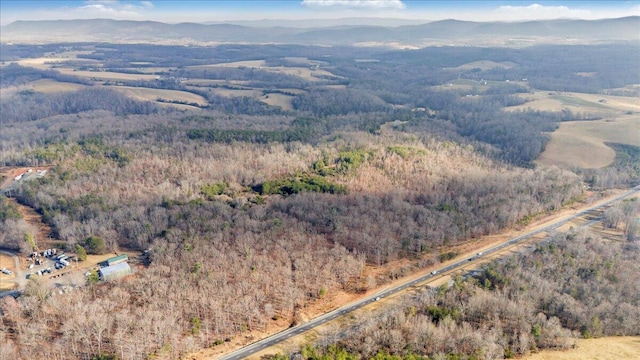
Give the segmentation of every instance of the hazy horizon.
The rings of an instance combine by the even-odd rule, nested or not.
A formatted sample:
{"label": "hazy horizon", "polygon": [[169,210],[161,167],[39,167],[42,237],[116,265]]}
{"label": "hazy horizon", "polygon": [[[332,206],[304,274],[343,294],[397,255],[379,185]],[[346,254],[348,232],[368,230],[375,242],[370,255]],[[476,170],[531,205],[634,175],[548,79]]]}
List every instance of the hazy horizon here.
{"label": "hazy horizon", "polygon": [[457,1],[383,0],[345,0],[247,1],[159,1],[73,0],[32,1],[2,0],[0,4],[0,25],[4,26],[19,20],[61,20],[102,18],[120,20],[156,21],[170,23],[193,22],[197,23],[247,21],[293,21],[297,20],[336,21],[352,18],[370,18],[372,22],[390,19],[427,22],[448,19],[475,21],[499,21],[510,22],[569,18],[590,20],[640,15],[640,1],[493,1],[489,2]]}

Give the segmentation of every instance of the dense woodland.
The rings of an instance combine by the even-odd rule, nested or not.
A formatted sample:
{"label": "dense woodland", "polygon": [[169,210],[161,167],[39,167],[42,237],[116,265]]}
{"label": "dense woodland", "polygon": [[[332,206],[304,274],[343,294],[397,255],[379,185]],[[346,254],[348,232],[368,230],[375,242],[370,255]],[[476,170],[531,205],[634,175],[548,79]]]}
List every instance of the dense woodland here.
{"label": "dense woodland", "polygon": [[[593,70],[599,77],[569,79],[575,88],[585,92],[640,82],[639,73],[629,70],[629,63],[638,60],[638,44],[513,49],[437,48],[409,51],[288,46],[221,46],[208,48],[102,44],[83,58],[101,61],[105,70],[131,68],[135,62],[175,67],[160,80],[120,85],[184,90],[203,96],[209,103],[200,109],[176,110],[128,98],[108,87],[91,86],[71,76],[14,65],[1,67],[3,89],[45,78],[88,85],[82,90],[52,94],[23,90],[2,99],[2,165],[53,166],[47,177],[21,184],[15,200],[38,211],[60,246],[70,251],[82,246],[90,253],[150,249],[149,264],[124,281],[102,284],[79,284],[73,296],[54,294],[35,278],[23,296],[1,300],[0,359],[91,358],[107,353],[120,359],[173,358],[276,324],[286,327],[296,322],[307,305],[337,291],[360,293],[397,277],[444,260],[449,248],[510,227],[525,225],[535,217],[584,198],[584,179],[594,187],[627,186],[638,180],[637,148],[621,145],[615,166],[603,171],[577,174],[556,168],[535,168],[531,163],[544,149],[548,135],[562,121],[595,118],[593,114],[533,111],[507,112],[502,108],[523,103],[516,95],[533,89],[564,90],[555,76]],[[563,346],[556,336],[591,325],[584,318],[596,304],[576,305],[571,323],[554,308],[545,313],[539,302],[565,290],[543,282],[530,285],[553,288],[526,298],[512,287],[526,271],[507,274],[512,280],[500,282],[505,264],[484,271],[494,277],[458,283],[453,289],[424,293],[400,309],[381,317],[401,327],[381,334],[377,320],[370,320],[371,336],[343,338],[336,349],[369,356],[381,351],[397,354],[443,354],[489,358],[509,352],[522,354],[535,348]],[[268,92],[293,87],[292,112],[246,97],[221,97],[202,86],[189,86],[173,79],[195,77],[193,65],[256,59],[256,52],[271,65],[289,63],[285,57],[306,57],[322,63],[336,76],[316,81],[249,67],[197,73],[198,78],[243,81],[244,86],[269,87]],[[27,254],[44,239],[26,241],[26,234],[34,234],[11,202],[0,197],[0,246]],[[469,349],[460,348],[463,338],[424,348],[398,348],[398,343],[411,344],[424,333],[404,331],[416,320],[437,339],[447,333],[478,339]],[[634,318],[589,329],[589,334],[632,333],[639,321]],[[42,47],[2,45],[2,61],[41,55]],[[625,229],[631,244],[623,258],[614,257],[607,274],[637,258],[636,228]],[[459,70],[456,66],[483,59],[521,64],[512,68]],[[460,78],[492,81],[489,85],[467,90],[432,89]],[[403,259],[407,267],[377,276],[364,276],[365,266],[380,266]],[[605,246],[575,233],[561,251]],[[628,224],[626,208],[609,214],[609,226]],[[618,302],[637,306],[638,298],[624,293]],[[495,314],[470,306],[495,302]],[[541,250],[535,253],[553,260],[559,250]],[[558,62],[536,62],[545,56],[559,57]],[[614,292],[624,282],[607,279]],[[506,323],[491,331],[496,316]],[[529,259],[513,259],[526,270]],[[478,329],[491,333],[485,343]],[[505,83],[528,77],[528,82]],[[617,56],[593,55],[605,51]],[[537,324],[541,333],[529,332]],[[31,346],[42,341],[51,346]],[[518,326],[510,322],[517,314]]]}
{"label": "dense woodland", "polygon": [[[451,287],[423,290],[402,299],[397,307],[379,309],[372,313],[361,315],[357,325],[349,330],[327,329],[315,346],[307,346],[293,355],[301,354],[304,359],[367,359],[493,359],[510,358],[543,349],[566,349],[575,345],[575,339],[603,336],[640,335],[640,295],[638,291],[640,250],[636,243],[609,242],[587,232],[570,231],[536,246],[534,250],[486,265],[481,271],[465,279],[458,275]],[[290,358],[282,355],[273,358]],[[638,204],[633,204],[637,212]]]}

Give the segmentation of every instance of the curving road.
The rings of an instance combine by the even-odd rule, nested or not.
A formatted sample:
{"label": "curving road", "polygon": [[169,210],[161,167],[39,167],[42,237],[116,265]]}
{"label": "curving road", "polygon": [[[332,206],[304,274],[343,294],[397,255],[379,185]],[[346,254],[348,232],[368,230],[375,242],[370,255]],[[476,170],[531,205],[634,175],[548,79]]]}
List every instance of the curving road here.
{"label": "curving road", "polygon": [[[486,256],[497,252],[515,244],[521,242],[538,234],[551,231],[573,220],[593,211],[607,206],[619,201],[640,191],[640,184],[630,190],[604,202],[580,211],[572,215],[539,229],[527,233],[514,238],[488,249],[477,255],[459,261],[437,270],[437,273],[431,273],[384,290],[372,295],[337,309],[311,320],[307,323],[293,327],[254,343],[228,354],[218,358],[220,360],[235,360],[245,358],[255,353],[326,323],[360,308],[375,301],[380,298],[395,294],[417,285],[436,276],[440,276],[440,273],[449,271],[460,268],[477,258]],[[590,225],[597,220],[591,220]]]}

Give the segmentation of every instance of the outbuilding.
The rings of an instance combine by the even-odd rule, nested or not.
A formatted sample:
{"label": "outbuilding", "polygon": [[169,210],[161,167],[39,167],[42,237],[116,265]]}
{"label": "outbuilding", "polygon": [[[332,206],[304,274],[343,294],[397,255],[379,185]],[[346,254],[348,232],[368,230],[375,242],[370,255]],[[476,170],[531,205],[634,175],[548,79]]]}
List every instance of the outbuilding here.
{"label": "outbuilding", "polygon": [[128,260],[128,256],[126,254],[122,254],[117,256],[109,258],[106,261],[107,266],[110,266],[124,262]]}
{"label": "outbuilding", "polygon": [[101,268],[99,271],[100,278],[104,281],[110,281],[118,279],[131,274],[132,271],[128,263],[122,262],[117,264]]}

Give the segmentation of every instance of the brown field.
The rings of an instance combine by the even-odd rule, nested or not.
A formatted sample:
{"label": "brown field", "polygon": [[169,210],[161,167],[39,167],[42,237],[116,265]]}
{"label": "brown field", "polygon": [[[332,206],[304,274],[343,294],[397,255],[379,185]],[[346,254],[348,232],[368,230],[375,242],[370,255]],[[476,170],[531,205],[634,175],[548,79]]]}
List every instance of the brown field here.
{"label": "brown field", "polygon": [[100,81],[119,80],[123,81],[146,80],[155,80],[157,75],[145,74],[129,74],[113,72],[103,71],[93,71],[77,70],[70,68],[56,68],[56,70],[63,74],[67,74],[90,79],[94,79]]}
{"label": "brown field", "polygon": [[540,91],[532,94],[520,94],[529,101],[522,105],[505,108],[512,111],[529,109],[544,111],[561,111],[567,109],[575,113],[587,114],[599,116],[602,120],[566,122],[561,123],[558,129],[551,134],[551,139],[545,150],[535,162],[539,165],[546,166],[557,166],[572,169],[578,167],[588,169],[605,167],[612,163],[615,157],[615,152],[604,143],[611,142],[640,146],[640,99],[633,97],[614,96],[598,94],[589,94],[565,92],[546,92]]}
{"label": "brown field", "polygon": [[561,111],[564,109],[568,109],[574,112],[588,113],[604,115],[619,111],[640,111],[640,99],[633,97],[625,97],[595,94],[571,93],[560,93],[539,91],[533,94],[520,94],[521,97],[529,101],[526,104],[505,108],[505,110],[525,110],[530,108],[534,110],[547,111]]}
{"label": "brown field", "polygon": [[86,87],[86,85],[79,84],[73,83],[61,82],[51,79],[42,79],[34,81],[28,84],[27,87],[37,92],[46,93],[53,93],[60,92],[75,91]]}
{"label": "brown field", "polygon": [[271,94],[264,95],[259,97],[259,100],[271,106],[277,106],[281,108],[286,111],[292,111],[293,109],[292,102],[293,96],[277,93],[269,93]]}
{"label": "brown field", "polygon": [[[267,67],[264,60],[255,60],[251,61],[245,61],[225,63],[205,65],[191,66],[190,69],[205,70],[208,68],[221,67],[244,67],[259,68],[262,70],[274,72],[283,73],[290,75],[297,76],[309,81],[320,81],[322,77],[338,78],[339,77],[323,69],[313,69],[309,67]],[[295,58],[299,60],[303,58]]]}
{"label": "brown field", "polygon": [[296,76],[300,77],[308,81],[319,81],[323,80],[322,77],[337,78],[341,78],[333,74],[328,71],[320,69],[312,69],[305,67],[268,67],[262,69],[264,70]]}
{"label": "brown field", "polygon": [[337,84],[335,85],[328,85],[324,86],[325,88],[330,89],[345,89],[348,87],[345,85],[341,85]]}
{"label": "brown field", "polygon": [[119,91],[128,96],[139,100],[148,101],[156,101],[160,98],[169,101],[177,101],[189,103],[196,103],[200,105],[206,105],[207,101],[202,96],[183,91],[173,90],[155,89],[139,87],[116,86],[108,88]]}
{"label": "brown field", "polygon": [[627,360],[640,359],[640,337],[606,337],[594,339],[577,339],[575,348],[564,351],[557,351],[545,350],[538,353],[523,357],[522,360],[616,360],[625,359]]}
{"label": "brown field", "polygon": [[188,68],[197,69],[205,69],[213,67],[232,67],[236,68],[241,67],[257,68],[262,67],[266,64],[264,60],[249,60],[247,61],[242,61],[222,63],[203,65],[191,66]]}
{"label": "brown field", "polygon": [[246,89],[240,90],[221,88],[212,89],[212,92],[219,96],[230,97],[239,97],[243,96],[257,98],[262,94],[261,90],[255,89]]}
{"label": "brown field", "polygon": [[476,68],[480,68],[482,70],[489,70],[495,68],[503,68],[508,69],[513,67],[517,64],[510,62],[504,62],[498,63],[493,61],[487,60],[483,60],[477,61],[461,65],[452,69],[464,70],[468,70]]}

